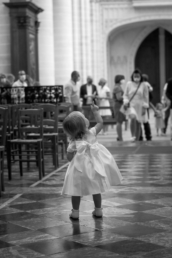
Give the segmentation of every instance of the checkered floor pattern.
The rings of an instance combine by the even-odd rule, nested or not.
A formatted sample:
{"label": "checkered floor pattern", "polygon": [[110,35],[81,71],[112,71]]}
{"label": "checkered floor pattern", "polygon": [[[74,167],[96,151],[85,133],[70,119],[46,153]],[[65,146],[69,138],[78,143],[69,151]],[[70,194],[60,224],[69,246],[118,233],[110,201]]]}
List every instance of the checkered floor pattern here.
{"label": "checkered floor pattern", "polygon": [[27,188],[22,192],[15,192],[15,195],[7,205],[0,209],[0,258],[35,258],[39,257],[50,258],[75,258],[100,257],[107,258],[111,257],[116,258],[172,258],[172,148],[169,144],[157,143],[128,144],[118,145],[114,148],[110,149],[119,167],[124,178],[123,185],[113,188],[108,192],[102,195],[104,218],[95,220],[92,216],[92,211],[94,207],[91,196],[82,198],[80,210],[80,217],[79,221],[71,221],[68,216],[71,209],[70,198],[59,195],[63,183],[66,167],[54,173],[49,177]]}

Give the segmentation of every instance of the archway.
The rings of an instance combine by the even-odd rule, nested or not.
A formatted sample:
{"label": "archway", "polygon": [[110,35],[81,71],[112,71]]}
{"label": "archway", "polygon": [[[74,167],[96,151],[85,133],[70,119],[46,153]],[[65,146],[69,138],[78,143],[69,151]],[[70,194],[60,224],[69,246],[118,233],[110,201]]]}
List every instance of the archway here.
{"label": "archway", "polygon": [[149,78],[149,80],[154,89],[153,98],[153,102],[156,103],[160,101],[162,94],[162,90],[165,83],[169,77],[172,77],[172,68],[170,63],[172,55],[172,34],[168,32],[161,28],[158,28],[149,34],[144,40],[141,44],[137,51],[135,58],[135,67],[139,68],[142,72],[148,74]]}

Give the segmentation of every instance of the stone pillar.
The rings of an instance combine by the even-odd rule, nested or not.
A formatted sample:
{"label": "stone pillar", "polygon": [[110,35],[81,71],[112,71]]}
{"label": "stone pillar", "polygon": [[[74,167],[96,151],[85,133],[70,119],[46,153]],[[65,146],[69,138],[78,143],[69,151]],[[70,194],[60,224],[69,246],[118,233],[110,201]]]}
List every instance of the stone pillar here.
{"label": "stone pillar", "polygon": [[82,54],[81,56],[82,51],[81,42],[82,42],[81,35],[81,11],[80,13],[81,4],[80,0],[72,0],[72,7],[73,15],[72,19],[73,23],[73,47],[74,65],[74,70],[76,70],[80,72],[81,74],[82,68]]}
{"label": "stone pillar", "polygon": [[38,33],[39,39],[38,49],[39,53],[39,69],[40,81],[41,85],[55,85],[55,71],[54,50],[54,35],[53,14],[53,0],[33,0],[33,2],[39,6],[44,9],[44,12],[39,15],[39,18],[41,25],[39,29],[39,35]]}
{"label": "stone pillar", "polygon": [[160,96],[162,96],[163,92],[163,88],[166,82],[166,69],[165,64],[166,66],[165,57],[165,32],[163,28],[160,28],[159,31],[159,47],[160,59],[159,64],[160,62]]}
{"label": "stone pillar", "polygon": [[56,84],[60,84],[64,85],[70,78],[71,73],[74,69],[73,52],[73,33],[72,12],[72,0],[54,0],[53,2],[54,18],[54,31],[55,39],[54,37],[55,53],[55,78]]}
{"label": "stone pillar", "polygon": [[11,73],[11,49],[10,32],[10,21],[9,10],[7,7],[3,5],[4,1],[5,0],[0,0],[0,73],[6,73],[4,74]]}
{"label": "stone pillar", "polygon": [[101,9],[99,1],[93,0],[91,2],[91,35],[92,49],[91,47],[92,53],[92,67],[94,79],[96,83],[97,83],[100,78],[104,76],[104,73],[102,69],[103,68],[105,64],[102,63],[102,56],[104,55],[104,51],[102,47],[102,25],[102,21],[100,15]]}
{"label": "stone pillar", "polygon": [[12,2],[3,3],[10,9],[11,31],[11,72],[18,78],[18,70],[25,70],[27,74],[31,76],[35,80],[39,80],[38,63],[38,56],[37,47],[38,43],[37,39],[38,27],[39,22],[38,19],[38,14],[44,10],[42,9],[30,1],[17,1],[13,0]]}

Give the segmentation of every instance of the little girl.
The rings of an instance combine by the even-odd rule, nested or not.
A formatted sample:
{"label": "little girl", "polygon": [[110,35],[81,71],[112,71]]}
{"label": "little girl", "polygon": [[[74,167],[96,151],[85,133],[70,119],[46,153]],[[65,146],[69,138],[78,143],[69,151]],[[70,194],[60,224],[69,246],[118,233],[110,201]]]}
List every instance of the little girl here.
{"label": "little girl", "polygon": [[69,114],[65,119],[63,123],[64,131],[70,139],[70,142],[67,151],[67,157],[70,162],[69,166],[66,173],[62,194],[66,194],[72,196],[72,213],[70,214],[70,218],[75,219],[79,219],[79,212],[80,200],[82,196],[93,195],[93,199],[95,207],[95,209],[93,212],[93,216],[100,218],[103,214],[102,215],[101,197],[101,193],[106,191],[112,186],[116,185],[121,184],[122,177],[114,159],[109,151],[102,145],[97,142],[96,136],[102,129],[103,125],[103,121],[99,113],[99,109],[96,105],[92,104],[91,108],[93,112],[97,124],[89,130],[89,122],[82,113],[76,111]]}
{"label": "little girl", "polygon": [[165,126],[164,123],[164,112],[163,105],[162,103],[158,103],[156,106],[155,120],[155,124],[157,132],[157,136],[159,136],[159,130],[161,131],[164,127]]}

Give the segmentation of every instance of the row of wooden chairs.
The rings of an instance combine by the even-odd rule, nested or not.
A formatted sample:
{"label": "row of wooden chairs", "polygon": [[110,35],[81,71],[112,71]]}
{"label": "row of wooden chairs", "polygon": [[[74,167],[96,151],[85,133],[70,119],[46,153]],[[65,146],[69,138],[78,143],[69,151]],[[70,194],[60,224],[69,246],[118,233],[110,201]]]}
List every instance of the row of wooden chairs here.
{"label": "row of wooden chairs", "polygon": [[[10,181],[12,178],[12,173],[11,169],[13,161],[19,161],[20,173],[21,177],[23,173],[22,163],[26,161],[29,169],[30,162],[34,162],[38,165],[39,171],[39,180],[45,175],[44,168],[44,154],[51,154],[53,158],[53,163],[56,169],[59,165],[59,158],[58,160],[59,152],[59,145],[61,148],[61,154],[64,159],[64,150],[67,144],[67,140],[64,133],[62,129],[61,123],[69,112],[69,108],[64,105],[60,107],[55,105],[49,104],[32,105],[20,104],[21,105],[8,106],[8,108],[1,107],[2,110],[6,110],[6,125],[8,122],[7,139],[7,152],[8,176]],[[3,177],[3,172],[1,173],[2,181],[2,190],[4,190]],[[3,117],[0,121],[2,121],[2,125],[5,131],[4,121]],[[0,144],[5,148],[5,142],[4,145]],[[50,153],[46,151],[50,149]],[[36,158],[32,159],[34,155]]]}

